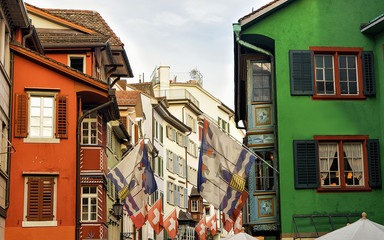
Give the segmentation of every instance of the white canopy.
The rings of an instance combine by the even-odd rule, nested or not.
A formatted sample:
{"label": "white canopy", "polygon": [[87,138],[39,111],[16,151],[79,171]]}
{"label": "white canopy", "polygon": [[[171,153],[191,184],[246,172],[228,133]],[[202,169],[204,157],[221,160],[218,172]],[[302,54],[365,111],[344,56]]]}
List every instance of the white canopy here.
{"label": "white canopy", "polygon": [[366,213],[362,213],[363,217],[359,220],[351,224],[337,230],[331,232],[316,239],[319,240],[373,240],[384,239],[384,226],[371,221],[366,218]]}
{"label": "white canopy", "polygon": [[236,234],[232,236],[228,237],[222,240],[258,240],[257,238],[250,236],[252,235],[250,235],[246,233],[243,232]]}

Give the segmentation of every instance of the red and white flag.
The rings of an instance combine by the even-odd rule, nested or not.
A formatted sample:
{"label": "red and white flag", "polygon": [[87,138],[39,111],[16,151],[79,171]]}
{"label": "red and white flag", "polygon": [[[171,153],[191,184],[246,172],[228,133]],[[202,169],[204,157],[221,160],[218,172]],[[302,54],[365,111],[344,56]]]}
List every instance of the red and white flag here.
{"label": "red and white flag", "polygon": [[216,212],[212,217],[207,223],[207,226],[210,231],[210,232],[212,236],[216,235],[217,231],[217,217]]}
{"label": "red and white flag", "polygon": [[[137,229],[139,229],[144,225],[147,220],[147,211],[148,213],[147,205],[146,205],[138,211],[134,213],[131,215],[130,216],[131,219],[135,225]],[[128,212],[127,208],[126,206],[126,209]]]}
{"label": "red and white flag", "polygon": [[234,221],[228,216],[230,215],[228,215],[223,212],[222,213],[222,217],[223,227],[228,233],[232,230],[234,225]]}
{"label": "red and white flag", "polygon": [[148,221],[158,236],[160,233],[163,229],[163,224],[162,205],[162,200],[160,197],[158,200],[152,207],[148,212],[147,219],[148,217]]}
{"label": "red and white flag", "polygon": [[241,232],[242,230],[242,215],[241,211],[239,215],[238,215],[236,220],[234,224],[234,233],[237,234]]}
{"label": "red and white flag", "polygon": [[205,214],[197,225],[196,224],[195,230],[197,233],[200,239],[205,240],[207,238],[206,223],[206,219]]}
{"label": "red and white flag", "polygon": [[176,237],[178,230],[178,225],[176,209],[174,209],[172,213],[164,220],[164,227],[167,232],[169,237],[172,239],[173,239]]}

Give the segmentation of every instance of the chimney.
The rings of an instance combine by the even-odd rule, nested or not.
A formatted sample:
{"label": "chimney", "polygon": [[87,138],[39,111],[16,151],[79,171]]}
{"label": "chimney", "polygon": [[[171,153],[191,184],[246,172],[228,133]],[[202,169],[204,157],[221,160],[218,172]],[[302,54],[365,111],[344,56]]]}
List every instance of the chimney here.
{"label": "chimney", "polygon": [[166,96],[167,91],[168,93],[170,82],[170,67],[168,66],[159,66],[158,71],[159,80],[160,84],[160,96]]}

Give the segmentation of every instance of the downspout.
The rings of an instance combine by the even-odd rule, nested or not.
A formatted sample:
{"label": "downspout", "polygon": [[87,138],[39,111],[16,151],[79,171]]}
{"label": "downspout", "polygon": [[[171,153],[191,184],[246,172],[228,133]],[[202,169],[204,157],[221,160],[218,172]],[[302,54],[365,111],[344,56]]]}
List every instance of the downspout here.
{"label": "downspout", "polygon": [[[11,82],[10,86],[9,105],[9,116],[8,135],[8,141],[12,143],[12,123],[13,117],[12,119],[13,99],[13,76],[14,70],[13,72],[14,59],[14,55],[11,51],[10,54],[10,78]],[[6,182],[6,192],[5,207],[6,211],[9,207],[10,203],[9,204],[10,192],[10,176],[11,170],[10,172],[11,164],[11,153],[7,153],[7,172],[8,178]]]}
{"label": "downspout", "polygon": [[107,102],[92,109],[87,111],[78,119],[76,131],[76,219],[75,240],[79,240],[80,221],[80,201],[81,203],[80,194],[80,185],[81,181],[80,166],[80,152],[81,128],[81,124],[85,117],[89,115],[94,112],[99,110],[114,103],[114,102],[115,101],[111,100]]}
{"label": "downspout", "polygon": [[25,47],[25,43],[27,38],[31,37],[33,33],[33,27],[31,26],[30,25],[29,32],[27,35],[23,36],[22,41],[22,46]]}

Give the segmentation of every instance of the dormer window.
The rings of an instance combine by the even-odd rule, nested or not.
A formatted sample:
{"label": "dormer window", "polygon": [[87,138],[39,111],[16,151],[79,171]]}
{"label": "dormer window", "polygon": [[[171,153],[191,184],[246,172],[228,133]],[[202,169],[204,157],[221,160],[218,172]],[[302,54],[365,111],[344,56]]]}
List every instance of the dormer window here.
{"label": "dormer window", "polygon": [[68,65],[73,68],[83,73],[85,73],[85,55],[69,55],[68,58]]}

